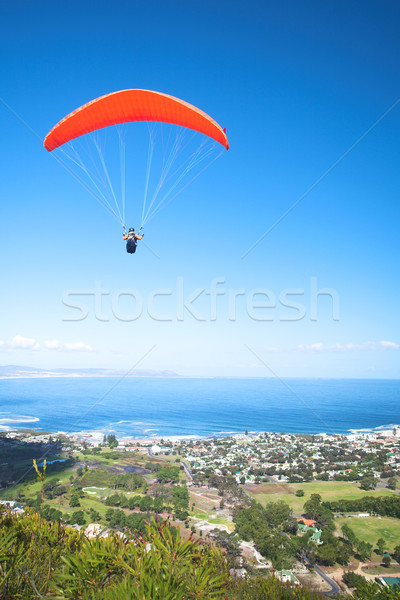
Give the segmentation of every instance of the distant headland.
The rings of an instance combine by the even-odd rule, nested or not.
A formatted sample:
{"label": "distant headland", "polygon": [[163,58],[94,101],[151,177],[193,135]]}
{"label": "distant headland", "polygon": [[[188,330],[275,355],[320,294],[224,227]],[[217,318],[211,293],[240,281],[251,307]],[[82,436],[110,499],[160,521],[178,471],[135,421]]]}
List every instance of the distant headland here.
{"label": "distant headland", "polygon": [[173,371],[167,370],[158,371],[156,370],[134,370],[128,371],[121,369],[90,368],[78,369],[69,368],[51,369],[43,369],[39,368],[13,365],[0,366],[0,379],[41,378],[79,378],[102,377],[151,377],[176,378],[181,376]]}

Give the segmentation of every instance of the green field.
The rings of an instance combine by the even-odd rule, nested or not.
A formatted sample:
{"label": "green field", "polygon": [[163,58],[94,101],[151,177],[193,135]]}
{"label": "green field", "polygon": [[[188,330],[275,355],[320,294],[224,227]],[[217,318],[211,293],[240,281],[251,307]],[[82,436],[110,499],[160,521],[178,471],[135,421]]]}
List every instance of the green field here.
{"label": "green field", "polygon": [[234,526],[232,522],[227,519],[216,517],[209,516],[207,520],[211,524],[216,524],[225,525],[232,531],[234,530]]}
{"label": "green field", "polygon": [[84,493],[94,497],[98,496],[107,495],[111,492],[110,491],[109,489],[105,487],[100,488],[96,487],[87,486],[82,489]]}
{"label": "green field", "polygon": [[[302,515],[304,502],[308,500],[313,493],[320,494],[323,501],[334,500],[341,498],[352,499],[361,498],[365,496],[377,496],[392,495],[397,493],[387,489],[382,489],[371,491],[366,491],[360,490],[357,482],[314,481],[312,482],[297,484],[278,484],[270,483],[266,484],[252,485],[246,484],[245,489],[250,496],[263,505],[269,502],[274,502],[280,500],[285,501],[293,510],[293,514],[298,516]],[[305,492],[303,497],[297,497],[295,493],[297,489],[301,489]]]}
{"label": "green field", "polygon": [[[83,510],[88,511],[92,508],[99,512],[102,518],[104,519],[106,511],[110,508],[101,502],[97,501],[91,498],[80,498],[80,507],[74,508],[73,509],[69,508],[69,512],[71,513],[78,510]],[[85,515],[88,523],[90,520],[88,516],[89,515]]]}
{"label": "green field", "polygon": [[188,516],[193,518],[192,525],[196,526],[196,519],[203,521],[207,521],[211,525],[224,525],[228,528],[230,532],[233,532],[235,528],[234,524],[230,520],[219,517],[215,517],[205,512],[198,512],[190,513]]}
{"label": "green field", "polygon": [[362,574],[377,576],[398,576],[400,569],[398,564],[394,562],[394,566],[386,567],[381,566],[367,567],[362,567],[361,570]]}
{"label": "green field", "polygon": [[359,539],[372,544],[375,550],[377,540],[380,538],[384,539],[387,545],[385,550],[391,552],[400,542],[400,519],[385,517],[368,517],[364,518],[350,517],[342,517],[335,520],[336,524],[340,527],[345,524],[351,527],[355,534]]}

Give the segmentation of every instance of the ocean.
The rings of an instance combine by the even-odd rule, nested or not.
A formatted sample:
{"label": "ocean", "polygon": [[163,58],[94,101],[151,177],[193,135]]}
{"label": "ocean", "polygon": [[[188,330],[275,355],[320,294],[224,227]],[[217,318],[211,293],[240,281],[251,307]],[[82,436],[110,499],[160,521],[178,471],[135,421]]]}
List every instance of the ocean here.
{"label": "ocean", "polygon": [[89,432],[98,438],[105,433],[114,433],[119,438],[222,436],[240,433],[266,431],[300,433],[336,433],[347,434],[355,430],[389,429],[400,423],[400,380],[370,380],[288,379],[283,382],[275,379],[192,378],[126,378],[120,381],[116,378],[99,377],[95,378],[0,379],[0,430],[21,429],[68,433]]}

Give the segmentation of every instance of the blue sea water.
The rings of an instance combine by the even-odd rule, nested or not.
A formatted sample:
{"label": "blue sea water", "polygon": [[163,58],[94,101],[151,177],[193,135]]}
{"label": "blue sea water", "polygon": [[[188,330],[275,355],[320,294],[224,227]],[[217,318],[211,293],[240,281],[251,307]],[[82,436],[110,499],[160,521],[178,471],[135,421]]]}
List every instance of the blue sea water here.
{"label": "blue sea water", "polygon": [[28,428],[48,431],[114,433],[120,438],[125,437],[144,438],[153,437],[229,435],[235,433],[267,431],[302,433],[348,433],[352,430],[364,430],[389,427],[400,423],[400,380],[360,380],[288,379],[284,383],[275,379],[163,378],[127,378],[120,381],[115,378],[52,378],[48,379],[20,379],[0,381],[0,429]]}

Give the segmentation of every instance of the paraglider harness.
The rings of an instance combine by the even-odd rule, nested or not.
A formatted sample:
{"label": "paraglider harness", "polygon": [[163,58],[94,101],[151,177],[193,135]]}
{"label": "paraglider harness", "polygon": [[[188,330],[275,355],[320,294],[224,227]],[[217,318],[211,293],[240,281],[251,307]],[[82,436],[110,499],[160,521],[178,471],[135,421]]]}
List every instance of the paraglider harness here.
{"label": "paraglider harness", "polygon": [[135,237],[130,237],[132,238],[128,238],[127,242],[126,247],[127,252],[131,254],[136,252],[137,245],[137,241]]}
{"label": "paraglider harness", "polygon": [[[128,253],[132,254],[136,252],[137,244],[136,233],[135,235],[134,229],[132,232],[128,232],[128,237],[126,245],[126,249]],[[140,231],[144,228],[141,227],[139,231],[140,235]],[[125,227],[124,230],[125,232]]]}

